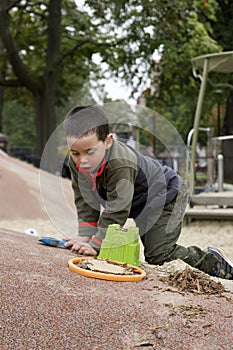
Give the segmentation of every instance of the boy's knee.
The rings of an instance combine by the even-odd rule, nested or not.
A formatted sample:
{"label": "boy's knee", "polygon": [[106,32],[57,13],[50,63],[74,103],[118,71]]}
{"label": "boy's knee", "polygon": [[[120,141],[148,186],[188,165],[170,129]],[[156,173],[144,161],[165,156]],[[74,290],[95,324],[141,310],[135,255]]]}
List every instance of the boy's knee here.
{"label": "boy's knee", "polygon": [[145,259],[148,264],[158,265],[162,265],[166,262],[167,262],[171,260],[169,257],[171,253],[172,252],[165,251],[158,254],[156,254],[152,256],[146,256],[145,254]]}

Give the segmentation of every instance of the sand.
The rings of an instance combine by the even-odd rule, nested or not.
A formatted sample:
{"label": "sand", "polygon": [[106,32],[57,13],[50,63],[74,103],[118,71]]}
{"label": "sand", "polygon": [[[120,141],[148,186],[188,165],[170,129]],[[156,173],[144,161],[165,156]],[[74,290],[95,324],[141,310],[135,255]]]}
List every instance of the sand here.
{"label": "sand", "polygon": [[[85,350],[130,350],[143,348],[147,349],[180,350],[229,350],[233,348],[232,331],[232,307],[233,281],[221,280],[225,290],[221,292],[214,288],[211,293],[200,290],[201,284],[210,283],[208,276],[199,272],[197,276],[192,277],[195,290],[185,289],[184,281],[188,282],[186,275],[181,275],[182,290],[177,289],[174,282],[179,280],[170,274],[177,270],[182,271],[185,263],[177,261],[158,267],[151,265],[141,264],[148,276],[141,282],[114,282],[85,277],[68,269],[68,261],[77,255],[66,249],[53,248],[38,244],[38,237],[43,236],[61,237],[66,236],[75,236],[77,232],[77,223],[70,181],[41,171],[31,165],[0,153],[0,193],[1,197],[0,220],[1,260],[1,303],[0,341],[2,350],[29,350],[33,349],[60,350],[64,349]],[[196,221],[184,227],[179,242],[185,245],[198,245],[203,248],[210,244],[219,245],[233,258],[233,248],[232,221]],[[24,232],[33,228],[38,236],[34,237]],[[220,279],[212,278],[217,284]],[[131,225],[133,221],[128,221],[126,225]],[[141,257],[143,262],[143,252],[141,248]]]}
{"label": "sand", "polygon": [[[73,192],[71,186],[70,180],[53,175],[38,169],[32,165],[12,157],[0,153],[0,190],[1,198],[0,221],[0,227],[24,233],[27,229],[33,229],[39,236],[66,237],[75,237],[77,234],[77,224],[76,213],[73,201]],[[182,233],[178,242],[184,246],[196,245],[202,248],[206,248],[210,244],[216,245],[224,249],[229,256],[233,259],[233,221],[211,221],[199,220],[183,226]],[[134,225],[133,220],[128,220],[126,226]]]}

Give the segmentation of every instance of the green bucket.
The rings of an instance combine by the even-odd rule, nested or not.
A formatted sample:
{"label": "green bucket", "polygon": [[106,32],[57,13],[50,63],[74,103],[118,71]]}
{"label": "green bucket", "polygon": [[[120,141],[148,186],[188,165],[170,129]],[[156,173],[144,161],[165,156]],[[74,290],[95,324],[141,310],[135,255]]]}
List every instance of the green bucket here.
{"label": "green bucket", "polygon": [[139,259],[140,255],[139,233],[139,229],[136,227],[131,227],[127,229],[121,228],[119,224],[113,224],[108,226],[106,236],[102,243],[102,244],[98,258],[118,261],[119,262],[126,263],[134,266],[138,266],[141,264]]}

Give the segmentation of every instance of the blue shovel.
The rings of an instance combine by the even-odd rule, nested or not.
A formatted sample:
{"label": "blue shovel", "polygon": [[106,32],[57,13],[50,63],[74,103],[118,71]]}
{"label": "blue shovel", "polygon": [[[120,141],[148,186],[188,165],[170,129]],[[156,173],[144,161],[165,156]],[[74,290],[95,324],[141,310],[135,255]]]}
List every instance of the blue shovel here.
{"label": "blue shovel", "polygon": [[39,242],[45,245],[54,247],[70,249],[72,248],[72,246],[66,247],[65,248],[65,243],[69,240],[60,240],[56,238],[52,237],[43,237],[39,239]]}

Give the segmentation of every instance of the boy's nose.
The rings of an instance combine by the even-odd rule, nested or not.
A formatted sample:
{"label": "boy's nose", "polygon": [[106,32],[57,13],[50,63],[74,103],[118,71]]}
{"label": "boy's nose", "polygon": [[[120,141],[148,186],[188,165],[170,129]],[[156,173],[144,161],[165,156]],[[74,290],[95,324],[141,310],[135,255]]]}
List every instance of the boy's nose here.
{"label": "boy's nose", "polygon": [[82,155],[81,157],[80,155],[80,164],[84,164],[87,163],[88,160],[87,159],[86,155]]}

